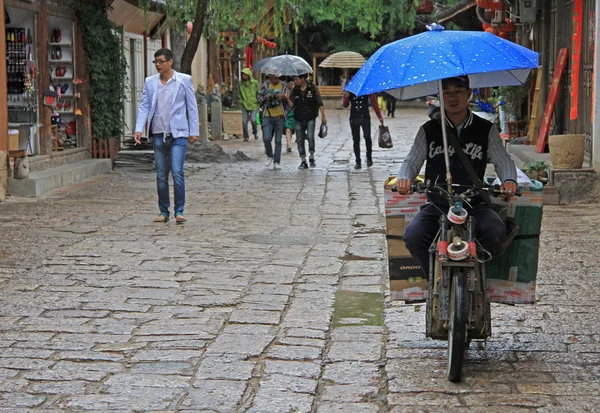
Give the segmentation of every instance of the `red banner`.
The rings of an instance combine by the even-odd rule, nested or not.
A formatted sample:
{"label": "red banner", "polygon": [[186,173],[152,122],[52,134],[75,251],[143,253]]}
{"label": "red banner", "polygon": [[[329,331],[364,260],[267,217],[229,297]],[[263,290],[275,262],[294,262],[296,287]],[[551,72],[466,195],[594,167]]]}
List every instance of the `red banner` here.
{"label": "red banner", "polygon": [[570,94],[571,98],[570,113],[570,119],[574,120],[578,118],[578,109],[579,87],[580,71],[581,49],[582,42],[583,4],[583,0],[575,0],[574,3],[573,28],[571,64],[572,68],[571,75],[571,81]]}
{"label": "red banner", "polygon": [[540,153],[544,153],[546,143],[553,114],[559,91],[560,81],[564,72],[568,54],[568,48],[561,48],[557,60],[554,71],[552,82],[543,117],[537,141],[536,152]]}

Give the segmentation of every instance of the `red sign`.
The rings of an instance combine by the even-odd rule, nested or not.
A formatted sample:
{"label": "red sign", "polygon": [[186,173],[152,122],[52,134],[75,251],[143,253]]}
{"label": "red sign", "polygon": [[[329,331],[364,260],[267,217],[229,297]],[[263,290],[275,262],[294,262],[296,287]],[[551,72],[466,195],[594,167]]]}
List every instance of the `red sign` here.
{"label": "red sign", "polygon": [[544,153],[546,143],[553,114],[559,91],[560,81],[564,72],[567,60],[568,52],[568,48],[561,48],[557,60],[554,70],[550,91],[544,112],[542,122],[537,139],[536,152],[540,153]]}

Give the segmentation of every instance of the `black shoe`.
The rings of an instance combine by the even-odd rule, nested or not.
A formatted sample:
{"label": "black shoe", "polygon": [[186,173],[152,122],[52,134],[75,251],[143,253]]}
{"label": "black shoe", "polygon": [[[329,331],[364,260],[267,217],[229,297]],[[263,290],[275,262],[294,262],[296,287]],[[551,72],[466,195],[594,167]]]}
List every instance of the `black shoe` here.
{"label": "black shoe", "polygon": [[362,168],[361,163],[356,163],[354,167],[354,169],[360,169]]}
{"label": "black shoe", "polygon": [[254,134],[254,139],[257,140],[258,140],[258,135],[256,134]]}
{"label": "black shoe", "polygon": [[306,161],[307,160],[302,160],[301,164],[299,165],[298,169],[308,169],[308,165]]}
{"label": "black shoe", "polygon": [[314,159],[312,158],[309,159],[310,167],[316,167],[316,164]]}
{"label": "black shoe", "polygon": [[248,142],[249,141],[248,138],[244,138],[243,140],[244,142]]}
{"label": "black shoe", "polygon": [[367,167],[371,167],[373,164],[372,160],[367,160]]}

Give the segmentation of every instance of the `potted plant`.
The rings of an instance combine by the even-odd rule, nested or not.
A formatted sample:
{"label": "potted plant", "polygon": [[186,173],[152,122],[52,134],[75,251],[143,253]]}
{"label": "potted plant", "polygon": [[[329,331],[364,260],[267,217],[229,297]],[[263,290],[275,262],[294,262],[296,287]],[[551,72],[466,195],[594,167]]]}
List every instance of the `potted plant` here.
{"label": "potted plant", "polygon": [[532,161],[525,164],[523,169],[525,173],[530,179],[539,181],[544,185],[548,183],[549,179],[549,175],[548,172],[550,168],[550,164],[542,160]]}

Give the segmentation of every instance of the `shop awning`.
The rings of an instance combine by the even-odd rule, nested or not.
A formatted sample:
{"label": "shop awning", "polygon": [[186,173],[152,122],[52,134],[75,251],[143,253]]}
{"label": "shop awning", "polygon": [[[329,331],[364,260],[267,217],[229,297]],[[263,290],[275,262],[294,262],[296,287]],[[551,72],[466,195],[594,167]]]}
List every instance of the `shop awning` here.
{"label": "shop awning", "polygon": [[111,4],[112,9],[109,13],[109,19],[119,26],[123,26],[125,32],[127,32],[141,35],[150,32],[160,23],[164,16],[164,13],[153,11],[148,11],[146,16],[144,16],[144,11],[132,3],[138,3],[134,1],[120,0],[114,0]]}

